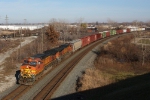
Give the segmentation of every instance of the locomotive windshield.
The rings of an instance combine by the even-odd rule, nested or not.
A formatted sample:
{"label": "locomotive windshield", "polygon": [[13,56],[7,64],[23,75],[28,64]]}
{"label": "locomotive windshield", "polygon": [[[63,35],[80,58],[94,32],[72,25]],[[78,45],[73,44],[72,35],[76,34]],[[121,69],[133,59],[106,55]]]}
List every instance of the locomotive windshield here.
{"label": "locomotive windshield", "polygon": [[36,66],[37,64],[37,62],[33,61],[32,60],[29,64],[31,65],[29,66]]}
{"label": "locomotive windshield", "polygon": [[29,64],[29,61],[28,60],[24,60],[23,65],[25,65]]}

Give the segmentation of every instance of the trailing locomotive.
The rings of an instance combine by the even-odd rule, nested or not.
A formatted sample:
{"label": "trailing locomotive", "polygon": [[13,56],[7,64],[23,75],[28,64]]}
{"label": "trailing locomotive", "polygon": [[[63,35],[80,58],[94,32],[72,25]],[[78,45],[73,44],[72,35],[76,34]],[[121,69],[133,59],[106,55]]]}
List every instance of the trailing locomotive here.
{"label": "trailing locomotive", "polygon": [[24,60],[24,61],[20,68],[21,73],[19,77],[19,83],[21,84],[28,85],[32,85],[34,82],[36,80],[41,76],[45,69],[47,69],[49,67],[54,66],[60,62],[67,54],[70,54],[82,48],[83,48],[91,43],[101,39],[104,38],[115,35],[119,34],[128,33],[135,31],[143,31],[146,29],[144,28],[139,28],[137,29],[128,29],[112,30],[108,31],[98,32],[92,35],[87,36],[82,38],[71,41],[70,43],[64,44],[58,47],[45,51],[41,54],[37,54],[25,59]]}

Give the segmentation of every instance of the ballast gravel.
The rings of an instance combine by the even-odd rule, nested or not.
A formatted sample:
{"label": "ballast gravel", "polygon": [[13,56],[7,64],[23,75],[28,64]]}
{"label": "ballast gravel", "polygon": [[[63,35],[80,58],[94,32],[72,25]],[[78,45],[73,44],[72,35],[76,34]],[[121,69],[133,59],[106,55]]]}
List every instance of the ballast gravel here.
{"label": "ballast gravel", "polygon": [[93,63],[97,56],[96,52],[99,51],[100,47],[101,47],[105,44],[111,40],[112,40],[117,37],[119,36],[117,36],[115,37],[110,39],[100,44],[94,48],[82,58],[82,59],[75,67],[66,78],[57,89],[53,95],[52,94],[52,99],[61,100],[63,97],[63,100],[76,100],[76,97],[72,96],[66,96],[65,98],[65,95],[67,95],[71,94],[76,93],[76,84],[79,77],[81,77],[83,72],[88,68],[90,68],[94,66],[94,64]]}

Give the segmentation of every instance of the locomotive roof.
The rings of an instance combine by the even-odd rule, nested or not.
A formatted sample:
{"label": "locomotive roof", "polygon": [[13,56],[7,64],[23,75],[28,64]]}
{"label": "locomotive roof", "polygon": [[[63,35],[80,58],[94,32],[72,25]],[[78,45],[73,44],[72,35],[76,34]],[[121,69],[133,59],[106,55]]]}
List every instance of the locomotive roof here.
{"label": "locomotive roof", "polygon": [[44,51],[44,53],[50,55],[54,55],[58,52],[60,52],[65,48],[63,47],[56,47],[58,48],[54,48],[49,50]]}
{"label": "locomotive roof", "polygon": [[69,46],[71,44],[67,43],[59,46],[59,47],[65,48]]}
{"label": "locomotive roof", "polygon": [[54,49],[56,48],[44,51],[44,54],[54,55],[59,51],[57,51]]}
{"label": "locomotive roof", "polygon": [[58,52],[60,52],[65,48],[70,45],[68,44],[70,43],[66,43],[66,44],[61,45],[58,47],[48,50],[44,51],[44,54],[53,55],[54,55]]}
{"label": "locomotive roof", "polygon": [[37,54],[30,57],[33,58],[38,58],[43,59],[47,56],[44,54]]}
{"label": "locomotive roof", "polygon": [[58,47],[54,49],[59,52],[63,50],[65,48],[63,47]]}

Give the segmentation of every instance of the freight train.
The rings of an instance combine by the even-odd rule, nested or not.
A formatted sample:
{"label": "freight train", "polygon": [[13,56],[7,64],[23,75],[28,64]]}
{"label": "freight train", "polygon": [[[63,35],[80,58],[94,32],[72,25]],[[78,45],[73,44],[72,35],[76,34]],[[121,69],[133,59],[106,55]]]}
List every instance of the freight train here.
{"label": "freight train", "polygon": [[49,67],[57,65],[66,55],[73,53],[82,48],[83,48],[91,43],[101,39],[104,38],[119,34],[128,33],[135,31],[143,31],[146,29],[144,28],[135,28],[133,29],[128,29],[110,30],[108,31],[98,32],[94,34],[78,39],[74,40],[69,43],[64,44],[52,49],[44,51],[42,54],[37,54],[25,59],[24,60],[24,61],[20,68],[19,83],[25,85],[32,85],[34,82],[36,80],[41,76],[45,69],[47,69]]}

